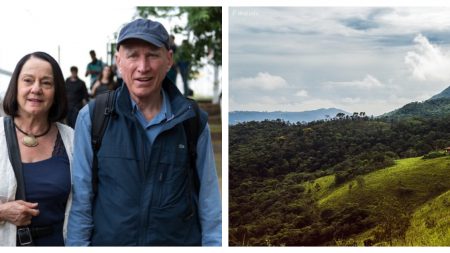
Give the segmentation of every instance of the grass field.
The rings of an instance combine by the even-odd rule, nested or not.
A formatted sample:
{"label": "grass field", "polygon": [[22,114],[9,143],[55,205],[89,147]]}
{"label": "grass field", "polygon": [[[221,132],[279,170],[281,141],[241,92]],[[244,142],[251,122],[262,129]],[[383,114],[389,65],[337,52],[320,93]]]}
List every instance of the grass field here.
{"label": "grass field", "polygon": [[450,191],[447,192],[428,202],[421,207],[413,214],[410,227],[406,233],[406,240],[408,245],[415,246],[419,245],[422,246],[450,246]]}
{"label": "grass field", "polygon": [[334,188],[334,175],[328,175],[330,176],[321,177],[311,182],[307,181],[304,185],[306,191],[309,191],[314,194],[315,199],[320,199],[328,195],[333,192]]}
{"label": "grass field", "polygon": [[[350,203],[357,203],[360,207],[369,209],[376,220],[383,221],[397,221],[401,219],[412,225],[404,224],[409,228],[406,233],[396,240],[390,241],[390,245],[422,245],[450,245],[450,193],[446,192],[450,190],[450,156],[424,160],[419,157],[397,160],[395,165],[363,176],[359,183],[355,179],[336,188],[332,184],[332,176],[317,179],[313,184],[319,183],[320,187],[316,194],[319,199],[318,203],[321,209],[328,208],[338,210]],[[375,231],[366,231],[352,239],[356,241],[357,245],[362,245],[365,239],[372,238]]]}

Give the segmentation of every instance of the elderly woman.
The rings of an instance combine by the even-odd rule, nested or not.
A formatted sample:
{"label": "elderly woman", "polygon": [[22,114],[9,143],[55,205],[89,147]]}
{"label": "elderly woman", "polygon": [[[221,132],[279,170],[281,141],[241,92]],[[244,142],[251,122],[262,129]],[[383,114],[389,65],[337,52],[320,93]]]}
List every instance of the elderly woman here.
{"label": "elderly woman", "polygon": [[[48,54],[41,52],[36,52],[24,56],[18,63],[14,71],[3,102],[3,108],[8,117],[0,118],[0,245],[9,246],[32,245],[41,246],[64,245],[65,221],[71,204],[71,171],[73,130],[69,127],[59,123],[67,114],[67,102],[63,74],[57,62]],[[14,166],[8,155],[20,154],[17,162],[20,166]],[[22,184],[25,199],[17,200],[16,194]],[[11,137],[16,146],[12,151],[7,146],[7,138]],[[4,134],[9,128],[12,134]],[[18,167],[21,173],[16,176]],[[9,127],[4,122],[9,122]]]}

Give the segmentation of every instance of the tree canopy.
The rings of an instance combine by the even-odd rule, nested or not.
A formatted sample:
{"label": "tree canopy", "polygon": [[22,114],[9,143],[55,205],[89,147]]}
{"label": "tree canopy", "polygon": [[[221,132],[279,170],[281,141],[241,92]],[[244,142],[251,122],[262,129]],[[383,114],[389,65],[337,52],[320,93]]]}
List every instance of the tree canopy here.
{"label": "tree canopy", "polygon": [[[327,245],[354,245],[353,237],[365,231],[374,231],[374,238],[365,240],[363,245],[375,245],[392,244],[395,237],[400,240],[404,236],[410,213],[403,213],[405,206],[412,208],[411,199],[419,200],[421,190],[436,196],[449,189],[436,183],[423,183],[425,179],[443,179],[431,170],[439,165],[444,173],[448,172],[446,163],[435,163],[417,170],[430,176],[417,176],[413,173],[400,177],[393,177],[379,195],[390,193],[396,198],[391,201],[380,200],[376,210],[385,209],[387,214],[375,210],[365,200],[374,196],[368,189],[369,185],[365,178],[368,174],[393,165],[395,159],[422,156],[434,150],[439,150],[450,145],[449,114],[431,118],[416,117],[397,119],[384,118],[380,119],[369,118],[363,113],[355,114],[346,118],[339,115],[330,120],[305,123],[290,123],[282,120],[257,122],[253,121],[230,126],[229,135],[229,232],[231,245],[284,245],[288,246]],[[345,191],[353,200],[340,205],[320,206],[320,199],[327,191],[337,189],[345,185]],[[440,156],[430,153],[428,161]],[[424,203],[429,197],[425,197],[416,203]],[[364,194],[371,197],[356,199]],[[393,216],[398,221],[392,222]],[[385,203],[390,209],[384,208]]]}
{"label": "tree canopy", "polygon": [[187,15],[187,22],[185,26],[176,26],[173,30],[173,34],[186,35],[189,39],[189,45],[187,46],[191,52],[191,63],[194,71],[195,71],[202,66],[202,59],[208,56],[208,59],[211,64],[220,66],[222,63],[222,7],[156,7],[140,6],[137,7],[138,15],[143,18],[154,17],[160,17],[164,18],[179,17],[183,15]]}

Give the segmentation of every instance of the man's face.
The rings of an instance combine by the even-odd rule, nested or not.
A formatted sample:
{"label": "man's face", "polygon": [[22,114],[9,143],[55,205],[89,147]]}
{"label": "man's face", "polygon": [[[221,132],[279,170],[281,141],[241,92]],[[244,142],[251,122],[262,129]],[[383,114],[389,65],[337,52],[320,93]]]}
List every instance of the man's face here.
{"label": "man's face", "polygon": [[116,61],[119,69],[130,93],[130,94],[135,101],[144,100],[160,93],[162,83],[166,75],[172,64],[172,52],[163,47],[159,48],[141,40],[131,39],[122,43],[116,55]]}

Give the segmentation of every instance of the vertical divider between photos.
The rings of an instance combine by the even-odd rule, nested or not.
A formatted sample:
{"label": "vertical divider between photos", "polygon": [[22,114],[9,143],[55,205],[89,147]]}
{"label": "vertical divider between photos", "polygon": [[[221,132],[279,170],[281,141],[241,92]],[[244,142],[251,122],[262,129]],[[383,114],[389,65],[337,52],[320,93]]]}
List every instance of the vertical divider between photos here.
{"label": "vertical divider between photos", "polygon": [[224,0],[222,7],[222,95],[221,106],[222,128],[222,247],[228,247],[229,243],[228,228],[229,230],[229,210],[228,206],[229,200],[229,164],[228,160],[229,148],[228,132],[229,128],[228,116],[229,108],[229,9]]}

